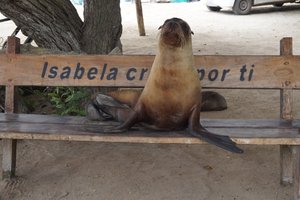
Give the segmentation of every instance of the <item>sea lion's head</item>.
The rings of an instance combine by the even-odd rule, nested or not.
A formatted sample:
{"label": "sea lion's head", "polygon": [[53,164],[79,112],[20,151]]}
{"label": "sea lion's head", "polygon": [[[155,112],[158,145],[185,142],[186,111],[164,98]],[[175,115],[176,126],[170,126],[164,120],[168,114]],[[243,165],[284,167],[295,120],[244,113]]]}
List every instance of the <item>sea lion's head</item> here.
{"label": "sea lion's head", "polygon": [[183,20],[179,18],[172,18],[166,20],[163,25],[158,28],[161,29],[160,36],[160,43],[173,47],[183,47],[187,42],[191,40],[191,34],[194,34],[191,30],[189,25]]}

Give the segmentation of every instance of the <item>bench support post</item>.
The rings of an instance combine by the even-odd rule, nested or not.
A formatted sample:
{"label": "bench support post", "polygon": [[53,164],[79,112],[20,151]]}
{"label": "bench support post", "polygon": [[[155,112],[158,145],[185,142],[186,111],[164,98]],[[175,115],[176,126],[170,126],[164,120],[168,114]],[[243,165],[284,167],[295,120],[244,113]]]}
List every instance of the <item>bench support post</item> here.
{"label": "bench support post", "polygon": [[[17,140],[11,139],[3,139],[2,142],[3,153],[2,162],[2,178],[5,179],[9,179],[14,177],[15,176],[16,166],[16,156]],[[15,100],[14,102],[15,96],[15,88],[12,81],[6,86],[5,101],[5,113],[13,113],[15,108]],[[7,46],[6,53],[9,55],[14,55],[20,53],[20,40],[19,38],[10,36],[7,41]]]}
{"label": "bench support post", "polygon": [[300,146],[298,145],[293,147],[294,160],[294,200],[300,200]]}
{"label": "bench support post", "polygon": [[[285,185],[292,184],[293,182],[293,171],[294,161],[295,155],[290,146],[286,145],[280,145],[280,169],[281,181],[280,179],[281,184]],[[284,87],[285,88],[280,90],[280,118],[285,120],[290,121],[293,119],[292,112],[292,90],[290,84],[290,82],[284,82]],[[293,45],[292,38],[283,38],[280,42],[280,55],[283,56],[292,56],[293,54]]]}
{"label": "bench support post", "polygon": [[294,158],[293,153],[291,147],[287,145],[280,145],[280,176],[281,178],[280,183],[283,185],[288,185],[293,184],[293,160],[294,162],[293,156]]}
{"label": "bench support post", "polygon": [[[3,151],[2,166],[2,178],[5,179],[10,179],[14,177],[15,177],[16,165],[16,156],[17,140],[9,139],[3,139],[2,142]],[[8,85],[6,86],[5,105],[5,112],[8,113],[13,113],[14,111],[15,106],[14,105],[15,89],[14,85]]]}
{"label": "bench support post", "polygon": [[136,10],[137,18],[139,33],[140,36],[144,36],[146,35],[145,31],[144,20],[143,16],[142,5],[141,0],[135,0],[136,6]]}
{"label": "bench support post", "polygon": [[16,162],[16,152],[17,140],[7,139],[3,139],[2,141],[3,151],[2,170],[2,178],[5,179],[10,179],[14,177],[15,176]]}

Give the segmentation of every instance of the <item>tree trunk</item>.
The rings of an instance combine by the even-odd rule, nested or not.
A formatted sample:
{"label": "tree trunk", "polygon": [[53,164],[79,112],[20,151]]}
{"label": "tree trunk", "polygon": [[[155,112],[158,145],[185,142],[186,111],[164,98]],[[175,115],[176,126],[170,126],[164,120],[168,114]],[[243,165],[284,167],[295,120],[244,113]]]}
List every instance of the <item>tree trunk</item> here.
{"label": "tree trunk", "polygon": [[32,38],[36,43],[40,47],[64,51],[75,51],[79,52],[81,50],[80,43],[82,22],[76,10],[70,1],[62,0],[28,0],[24,1],[2,0],[0,3],[0,12],[14,21],[16,25],[21,27],[23,34]]}
{"label": "tree trunk", "polygon": [[84,16],[85,20],[83,23],[70,0],[0,0],[0,12],[7,17],[13,20],[17,26],[21,27],[22,32],[27,36],[31,37],[36,43],[40,47],[56,50],[66,51],[67,52],[72,51],[79,52],[83,51],[92,54],[107,54],[117,47],[121,48],[121,44],[120,39],[122,31],[120,7],[120,0],[85,0],[85,9]]}
{"label": "tree trunk", "polygon": [[121,44],[120,39],[122,32],[121,18],[120,9],[120,0],[85,0],[84,7],[84,21],[83,30],[82,45],[82,49],[89,54],[107,54],[112,51],[115,47],[119,47],[121,50]]}

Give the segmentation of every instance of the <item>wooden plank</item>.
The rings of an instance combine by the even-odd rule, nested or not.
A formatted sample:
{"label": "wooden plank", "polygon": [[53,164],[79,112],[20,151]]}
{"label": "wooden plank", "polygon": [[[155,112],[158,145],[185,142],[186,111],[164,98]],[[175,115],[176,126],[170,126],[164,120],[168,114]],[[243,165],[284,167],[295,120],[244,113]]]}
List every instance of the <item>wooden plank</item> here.
{"label": "wooden plank", "polygon": [[[3,155],[2,160],[2,178],[7,179],[11,178],[15,176],[16,166],[16,156],[17,140],[16,140],[12,138],[11,139],[7,138],[9,139],[4,139],[2,142]],[[15,95],[14,86],[12,85],[8,85],[6,86],[5,105],[5,112],[8,113],[13,113],[14,111],[14,93]]]}
{"label": "wooden plank", "polygon": [[293,184],[293,176],[294,168],[293,170],[294,164],[293,155],[291,147],[287,145],[280,145],[280,175],[281,179],[280,181],[282,185],[288,185]]}
{"label": "wooden plank", "polygon": [[[282,119],[291,120],[292,120],[293,116],[292,115],[292,107],[293,103],[292,102],[293,98],[292,93],[293,95],[291,83],[288,81],[286,81],[283,86],[283,89],[281,89],[280,94],[280,116]],[[280,42],[280,55],[285,56],[292,56],[293,48],[292,38],[283,38]]]}
{"label": "wooden plank", "polygon": [[[37,140],[42,140],[65,141],[69,141],[104,142],[108,142],[131,143],[147,143],[151,144],[155,143],[162,144],[206,144],[205,142],[196,138],[188,137],[172,137],[174,136],[166,137],[168,136],[162,137],[140,136],[135,136],[125,135],[121,136],[117,135],[96,135],[92,136],[82,135],[73,135],[71,136],[66,134],[62,134],[52,135],[40,133],[27,133],[11,132],[13,133],[7,134],[0,133],[0,138],[28,139]],[[256,145],[300,145],[300,139],[298,138],[254,138],[256,137],[250,138],[239,138],[231,137],[238,144],[249,145],[247,144]]]}
{"label": "wooden plank", "polygon": [[13,86],[11,82],[7,85],[6,84],[5,93],[5,112],[8,113],[13,113],[15,108],[14,107],[14,101],[15,91],[14,84]]}
{"label": "wooden plank", "polygon": [[[150,130],[139,126],[135,126],[132,130],[129,130],[123,133],[113,133],[109,132],[117,126],[111,125],[104,125],[100,126],[96,124],[63,124],[33,123],[29,123],[10,122],[6,123],[0,123],[1,132],[3,134],[11,132],[30,133],[38,133],[53,134],[53,135],[61,133],[71,135],[78,135],[97,136],[102,134],[105,135],[129,135],[146,136],[155,137],[166,136],[170,137],[183,136],[188,135],[188,131],[160,131]],[[256,128],[234,127],[212,127],[214,128],[206,127],[211,131],[218,134],[223,135],[228,135],[232,137],[245,138],[259,137],[260,138],[300,138],[299,132],[299,128],[278,128],[274,127],[268,128],[254,127]]]}
{"label": "wooden plank", "polygon": [[290,56],[293,55],[293,39],[290,37],[286,37],[280,40],[280,55],[286,56]]}
{"label": "wooden plank", "polygon": [[[207,77],[208,80],[203,79],[203,87],[214,87],[215,85],[219,88],[282,88],[285,82],[289,82],[291,88],[297,88],[298,77],[292,75],[292,73],[297,73],[299,67],[297,67],[299,62],[298,57],[288,57],[274,56],[276,57],[269,56],[265,57],[255,56],[235,56],[231,57],[223,56],[203,56],[205,57],[200,56],[195,58],[196,64],[196,68],[202,68],[200,66],[209,66],[208,69],[204,67],[207,72],[205,78]],[[213,75],[210,76],[209,73],[215,72],[218,71],[219,73],[218,80],[212,81]],[[216,81],[222,79],[223,74],[228,70],[230,70],[224,81]]]}
{"label": "wooden plank", "polygon": [[300,200],[300,146],[296,145],[298,146],[294,146],[293,149],[295,155],[294,158],[294,200]]}
{"label": "wooden plank", "polygon": [[[7,123],[0,123],[0,138],[11,139],[28,139],[51,140],[83,141],[114,142],[148,143],[171,143],[194,144],[203,144],[204,142],[189,135],[187,131],[170,131],[166,132],[154,131],[135,126],[134,129],[123,133],[108,133],[114,126],[101,126],[93,124],[79,124],[75,125],[61,124],[45,124],[39,123],[37,124],[29,123],[9,122]],[[280,128],[282,129],[274,128],[225,128],[222,127],[218,128],[209,128],[210,131],[223,135],[228,135],[233,138],[233,140],[240,144],[266,144],[299,145],[300,141],[299,128]]]}
{"label": "wooden plank", "polygon": [[[119,125],[119,122],[109,121],[89,121],[86,117],[74,116],[63,116],[51,115],[29,114],[8,114],[0,113],[0,123],[9,123],[13,122],[24,123],[49,124],[79,125],[84,124],[88,125],[107,126],[115,126]],[[292,121],[289,121],[277,119],[200,119],[203,125],[208,128],[250,128],[289,128],[291,127],[300,128],[300,119],[296,119]]]}
{"label": "wooden plank", "polygon": [[9,54],[14,54],[12,55],[20,53],[20,39],[16,37],[12,36],[8,36],[7,42],[7,46],[6,53]]}
{"label": "wooden plank", "polygon": [[293,118],[293,112],[292,114],[293,108],[292,110],[293,104],[293,89],[288,86],[284,87],[286,88],[280,90],[280,118],[283,119],[288,120],[292,120]]}
{"label": "wooden plank", "polygon": [[[8,76],[6,77],[7,73],[15,69],[13,67],[8,65],[4,67],[0,64],[1,70],[0,68],[1,75],[7,79],[6,89],[5,98],[5,112],[8,113],[13,113],[14,111],[14,98],[15,94],[14,87],[14,80],[9,78]],[[18,53],[20,53],[20,39],[16,37],[10,36],[9,36],[7,41],[8,47],[7,45],[6,56],[10,58],[5,61],[11,62]],[[1,64],[1,60],[0,62]]]}
{"label": "wooden plank", "polygon": [[[107,86],[130,87],[143,87],[150,71],[154,56],[118,56],[96,55],[91,56],[87,55],[49,55],[45,56],[17,55],[13,57],[6,55],[0,55],[0,85],[8,85],[10,80],[15,85],[59,86]],[[208,88],[283,88],[287,81],[291,88],[300,89],[300,69],[299,71],[300,56],[200,56],[195,56],[195,65],[198,71],[203,87]]]}
{"label": "wooden plank", "polygon": [[9,179],[15,176],[16,166],[16,152],[17,140],[13,139],[2,139],[2,146],[3,150],[2,161],[2,179]]}
{"label": "wooden plank", "polygon": [[[3,151],[2,164],[2,178],[11,178],[15,176],[16,166],[16,164],[17,140],[13,139],[4,139],[2,142]],[[5,97],[5,113],[13,113],[15,108],[15,89],[14,84],[12,79],[8,79],[8,84],[6,84]],[[15,37],[14,37],[9,36],[7,42],[7,48],[6,55],[12,59],[19,53],[20,53],[20,39]],[[10,69],[8,68],[1,72],[5,75],[9,71],[13,70],[13,68]]]}
{"label": "wooden plank", "polygon": [[137,18],[139,33],[140,36],[144,36],[146,35],[145,30],[144,22],[143,13],[141,0],[135,0],[136,6],[136,10]]}
{"label": "wooden plank", "polygon": [[[280,145],[280,166],[281,184],[285,185],[292,184],[293,182],[293,167],[294,161],[293,157],[294,155],[291,150],[290,146],[284,145]],[[293,95],[292,88],[289,81],[285,81],[283,89],[280,90],[280,118],[285,120],[290,121],[293,119],[292,110],[293,103],[292,102],[293,98],[292,93]],[[283,56],[292,56],[293,47],[292,46],[292,38],[283,38],[280,42],[280,55]]]}
{"label": "wooden plank", "polygon": [[77,124],[92,123],[90,124],[96,123],[100,125],[105,124],[116,124],[116,122],[110,121],[100,122],[102,121],[98,121],[92,122],[94,121],[89,121],[86,117],[74,116],[65,116],[51,115],[31,114],[10,114],[0,113],[0,123],[18,122],[23,123],[23,122],[30,123],[39,123],[60,124]]}

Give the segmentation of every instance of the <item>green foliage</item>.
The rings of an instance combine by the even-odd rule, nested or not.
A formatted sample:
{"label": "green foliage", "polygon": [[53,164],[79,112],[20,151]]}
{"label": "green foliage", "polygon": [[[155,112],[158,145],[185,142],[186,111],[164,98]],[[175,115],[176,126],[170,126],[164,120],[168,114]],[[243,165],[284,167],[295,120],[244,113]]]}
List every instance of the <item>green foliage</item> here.
{"label": "green foliage", "polygon": [[47,94],[50,99],[51,104],[55,107],[57,114],[64,115],[79,115],[84,116],[85,114],[85,106],[86,102],[90,99],[91,94],[89,90],[86,88],[65,87],[57,87],[47,92]]}
{"label": "green foliage", "polygon": [[[62,115],[76,115],[85,116],[85,107],[86,103],[90,100],[91,96],[91,90],[87,88],[79,87],[18,87],[18,92],[19,112],[24,113],[33,113],[31,112],[40,113],[54,113]],[[4,112],[5,92],[5,87],[0,86],[0,113]]]}

